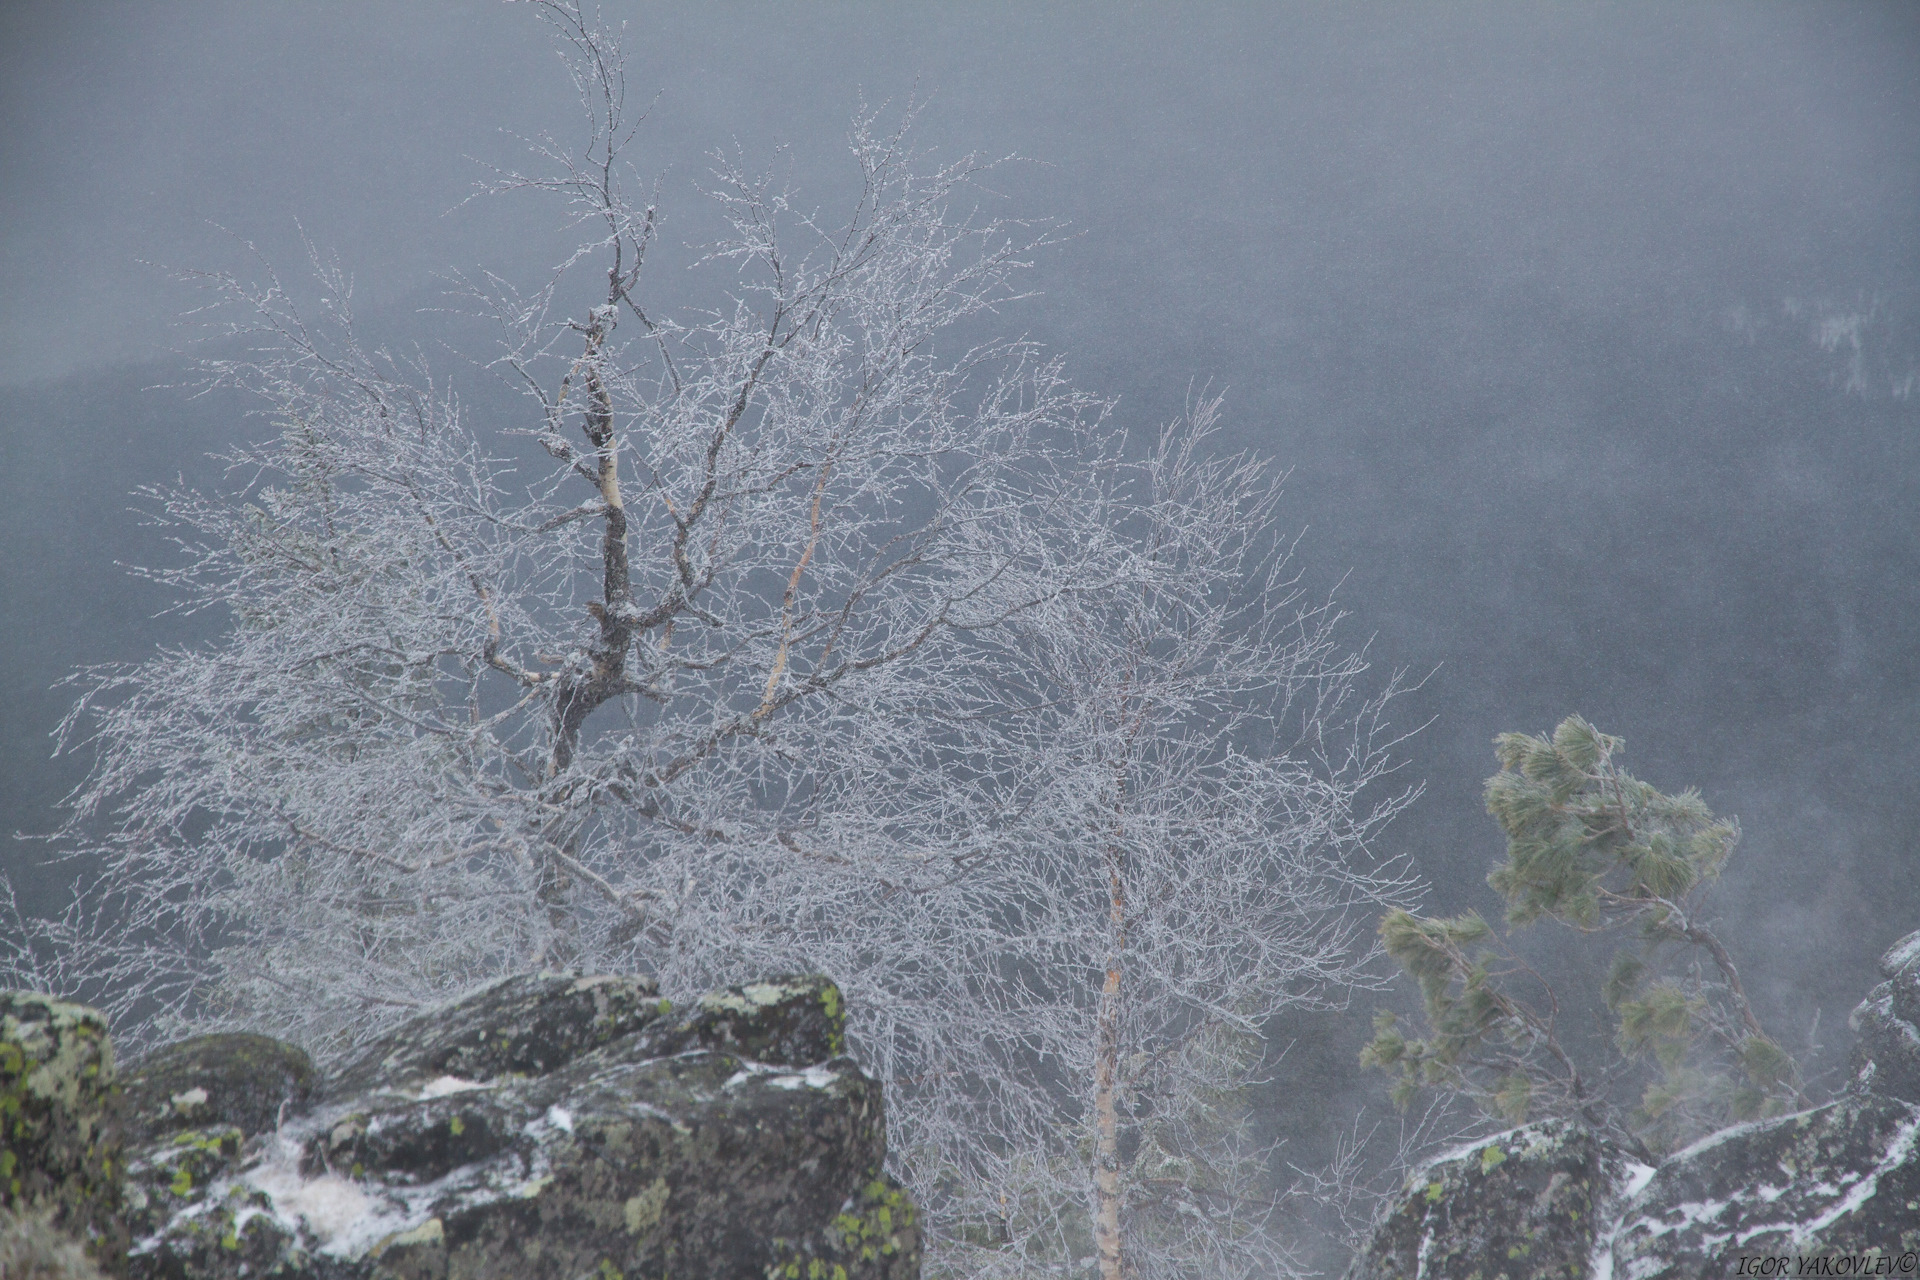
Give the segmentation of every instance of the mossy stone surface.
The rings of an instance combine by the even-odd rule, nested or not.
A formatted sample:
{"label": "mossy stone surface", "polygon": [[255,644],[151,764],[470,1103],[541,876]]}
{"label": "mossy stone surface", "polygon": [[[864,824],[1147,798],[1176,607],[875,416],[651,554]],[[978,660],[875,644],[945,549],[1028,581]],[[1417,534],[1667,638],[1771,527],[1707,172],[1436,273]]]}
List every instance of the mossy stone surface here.
{"label": "mossy stone surface", "polygon": [[93,1009],[32,992],[0,992],[0,1206],[47,1210],[54,1225],[84,1242],[88,1254],[106,1271],[116,1273],[124,1263],[126,1228],[120,1214],[123,1171],[120,1098],[112,1049],[104,1015]]}

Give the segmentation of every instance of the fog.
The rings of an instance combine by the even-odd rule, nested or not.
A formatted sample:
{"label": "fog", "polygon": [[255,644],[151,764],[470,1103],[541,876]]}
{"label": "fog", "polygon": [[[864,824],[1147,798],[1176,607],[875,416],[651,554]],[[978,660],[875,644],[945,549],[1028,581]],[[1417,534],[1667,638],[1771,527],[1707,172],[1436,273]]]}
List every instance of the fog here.
{"label": "fog", "polygon": [[[1628,768],[1669,790],[1692,784],[1746,833],[1714,902],[1758,1006],[1798,1051],[1818,1021],[1816,1071],[1844,1061],[1847,1012],[1873,982],[1878,952],[1920,923],[1920,800],[1914,782],[1920,672],[1920,11],[1908,4],[1713,5],[807,4],[608,5],[629,18],[632,92],[656,100],[635,152],[659,185],[666,243],[697,239],[704,153],[735,145],[831,212],[851,177],[841,138],[858,104],[923,102],[917,140],[937,153],[1025,157],[994,172],[1000,214],[1060,221],[1071,235],[1037,262],[1034,297],[1001,319],[1055,350],[1130,423],[1166,419],[1202,384],[1226,391],[1232,443],[1281,459],[1310,586],[1337,593],[1377,668],[1433,673],[1398,713],[1425,796],[1387,837],[1429,881],[1433,910],[1498,909],[1483,877],[1502,846],[1479,801],[1496,731],[1542,731],[1575,710],[1629,742]],[[213,476],[203,454],[258,426],[233,402],[145,388],[184,381],[195,291],[167,269],[243,266],[247,239],[288,276],[300,272],[302,233],[357,273],[359,308],[381,332],[430,342],[437,273],[482,265],[527,280],[564,249],[549,206],[513,198],[461,203],[487,168],[520,154],[511,135],[572,126],[570,93],[539,24],[521,5],[209,2],[185,5],[10,4],[0,16],[0,428],[5,646],[0,807],[10,830],[46,831],[85,759],[48,759],[64,671],[207,633],[219,620],[152,617],[166,601],[114,565],[164,555],[127,496],[140,483]],[[1275,1127],[1304,1135],[1385,1090],[1351,1069],[1363,1018],[1302,1023],[1282,1077],[1318,1087],[1274,1090]]]}

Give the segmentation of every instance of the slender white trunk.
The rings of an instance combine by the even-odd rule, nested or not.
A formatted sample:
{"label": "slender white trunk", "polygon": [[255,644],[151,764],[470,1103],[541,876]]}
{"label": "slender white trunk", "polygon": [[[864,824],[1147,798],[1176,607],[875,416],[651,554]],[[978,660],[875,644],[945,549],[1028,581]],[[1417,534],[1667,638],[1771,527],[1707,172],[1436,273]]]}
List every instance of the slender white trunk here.
{"label": "slender white trunk", "polygon": [[1124,1280],[1127,1273],[1122,1245],[1120,1217],[1121,1188],[1117,1114],[1120,997],[1125,936],[1125,896],[1118,845],[1111,845],[1108,854],[1111,948],[1098,1010],[1095,1076],[1095,1203],[1094,1238],[1101,1280]]}

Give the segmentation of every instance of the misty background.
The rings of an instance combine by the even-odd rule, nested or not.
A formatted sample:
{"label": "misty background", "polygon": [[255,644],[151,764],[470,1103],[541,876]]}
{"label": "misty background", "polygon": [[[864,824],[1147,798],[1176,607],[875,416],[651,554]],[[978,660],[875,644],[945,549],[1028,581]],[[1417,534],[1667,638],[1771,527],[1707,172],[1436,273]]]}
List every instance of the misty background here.
{"label": "misty background", "polygon": [[[1424,797],[1386,836],[1431,885],[1430,911],[1499,910],[1483,876],[1503,847],[1479,800],[1499,730],[1544,731],[1575,710],[1628,742],[1627,768],[1668,791],[1692,784],[1745,830],[1714,907],[1763,1019],[1816,1073],[1845,1063],[1847,1013],[1873,983],[1880,950],[1920,924],[1920,732],[1920,7],[1902,3],[1611,5],[1034,4],[627,4],[630,94],[657,101],[632,153],[658,183],[668,261],[652,277],[655,300],[681,301],[676,247],[702,238],[704,153],[733,146],[835,216],[854,176],[842,139],[858,104],[925,102],[914,137],[937,157],[1022,155],[992,174],[996,214],[1062,221],[1073,238],[1044,254],[1003,325],[1067,354],[1074,379],[1140,426],[1170,418],[1200,386],[1226,390],[1230,441],[1292,467],[1285,509],[1312,592],[1336,591],[1377,668],[1434,672],[1397,712]],[[572,92],[533,13],[494,1],[86,4],[0,5],[0,814],[8,831],[46,832],[86,759],[49,757],[68,670],[218,634],[222,618],[156,617],[166,598],[116,565],[166,557],[131,493],[143,483],[218,484],[208,451],[266,428],[236,399],[187,396],[196,291],[169,269],[258,270],[242,239],[291,281],[303,274],[303,235],[356,273],[358,312],[376,335],[421,344],[481,412],[526,425],[486,375],[435,347],[443,272],[485,266],[527,284],[571,246],[552,204],[528,197],[462,202],[490,164],[519,161],[513,136],[574,128]],[[1386,1087],[1354,1068],[1370,1002],[1351,1015],[1298,1019],[1262,1107],[1305,1156]],[[27,869],[43,848],[15,842],[0,851],[36,909],[59,902],[59,875]]]}

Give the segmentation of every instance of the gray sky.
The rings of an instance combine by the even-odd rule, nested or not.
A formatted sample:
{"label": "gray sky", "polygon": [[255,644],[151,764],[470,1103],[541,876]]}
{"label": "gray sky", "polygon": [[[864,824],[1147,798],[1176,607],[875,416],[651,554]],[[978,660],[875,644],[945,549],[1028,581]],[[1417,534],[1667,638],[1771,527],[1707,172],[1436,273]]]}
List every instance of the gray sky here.
{"label": "gray sky", "polygon": [[[698,237],[702,154],[736,142],[831,210],[849,178],[840,140],[858,101],[928,100],[917,135],[927,148],[1029,157],[997,173],[1003,214],[1064,220],[1079,235],[1040,261],[1035,298],[1006,322],[1067,353],[1078,380],[1142,423],[1167,416],[1198,382],[1226,388],[1233,439],[1292,465],[1289,508],[1316,585],[1340,582],[1353,629],[1382,665],[1439,670],[1401,718],[1432,722],[1412,750],[1430,794],[1392,837],[1433,881],[1436,908],[1493,907],[1482,878],[1499,845],[1478,801],[1495,731],[1545,728],[1576,709],[1630,742],[1630,766],[1669,789],[1693,782],[1747,831],[1720,901],[1758,1000],[1799,1035],[1818,1007],[1831,1062],[1881,946],[1920,924],[1920,810],[1912,770],[1920,712],[1920,393],[1920,258],[1920,7],[1909,3],[1443,4],[610,4],[631,19],[632,91],[658,100],[638,153],[660,179],[667,244]],[[161,636],[190,634],[112,565],[161,553],[119,496],[157,476],[207,474],[200,454],[247,428],[235,405],[137,389],[178,379],[192,293],[156,267],[240,266],[233,233],[298,275],[298,227],[356,271],[362,308],[386,332],[429,339],[435,273],[484,263],[525,281],[565,246],[548,208],[517,198],[454,207],[520,132],[571,128],[570,92],[531,12],[492,2],[8,4],[0,12],[0,601],[7,617],[1,798],[10,827],[43,831],[75,764],[46,760],[45,736],[64,706],[48,686],[75,662],[139,657]],[[1326,1068],[1351,1076],[1351,1048],[1333,1035]]]}
{"label": "gray sky", "polygon": [[[1046,312],[1076,354],[1099,360],[1117,335],[1198,346],[1204,373],[1246,385],[1240,369],[1205,346],[1289,338],[1303,307],[1442,281],[1484,293],[1535,287],[1579,307],[1652,309],[1690,292],[1728,297],[1764,279],[1815,291],[1912,266],[1912,228],[1888,220],[1914,203],[1915,15],[1906,5],[1808,5],[786,4],[631,5],[636,92],[660,96],[641,162],[666,173],[671,209],[708,149],[737,139],[754,156],[788,144],[799,181],[821,191],[858,94],[899,103],[917,86],[931,101],[921,139],[946,150],[1016,151],[1048,165],[1008,176],[1021,211],[1071,220],[1087,237],[1048,266]],[[538,219],[524,202],[445,216],[483,170],[471,159],[511,155],[500,132],[568,126],[566,89],[526,8],[487,0],[262,4],[203,1],[130,5],[9,4],[0,20],[0,163],[6,212],[0,238],[0,381],[48,378],[97,362],[161,357],[181,340],[167,325],[183,294],[141,261],[198,267],[223,254],[215,223],[288,257],[295,220],[357,267],[368,304],[399,299],[450,267],[524,258]]]}

